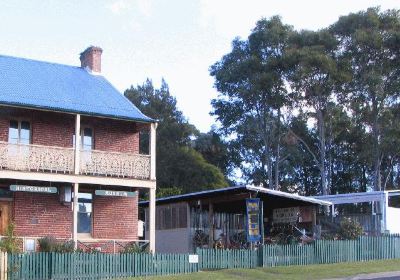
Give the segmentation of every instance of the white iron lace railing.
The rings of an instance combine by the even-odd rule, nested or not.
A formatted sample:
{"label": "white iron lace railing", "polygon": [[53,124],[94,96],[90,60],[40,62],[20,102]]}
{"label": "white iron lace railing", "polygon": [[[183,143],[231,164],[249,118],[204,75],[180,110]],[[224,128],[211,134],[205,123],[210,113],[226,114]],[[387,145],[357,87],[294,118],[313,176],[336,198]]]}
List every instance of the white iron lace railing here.
{"label": "white iron lace railing", "polygon": [[0,141],[0,169],[4,169],[18,171],[48,172],[55,173],[64,173],[68,174],[73,172],[74,166],[74,150],[71,148],[66,148],[47,146],[35,145],[13,144]]}
{"label": "white iron lace railing", "polygon": [[[46,172],[72,174],[74,170],[74,149],[48,146],[35,145],[13,144],[0,141],[0,169],[19,171],[38,172]],[[150,156],[137,154],[110,152],[91,150],[89,151],[81,151],[80,160],[80,173],[84,175],[114,177],[148,179],[150,178]]]}
{"label": "white iron lace railing", "polygon": [[80,160],[80,166],[81,174],[99,176],[121,177],[127,178],[150,179],[150,156],[146,155],[126,153],[112,152],[107,152],[95,150],[91,150],[87,151],[81,151]]}

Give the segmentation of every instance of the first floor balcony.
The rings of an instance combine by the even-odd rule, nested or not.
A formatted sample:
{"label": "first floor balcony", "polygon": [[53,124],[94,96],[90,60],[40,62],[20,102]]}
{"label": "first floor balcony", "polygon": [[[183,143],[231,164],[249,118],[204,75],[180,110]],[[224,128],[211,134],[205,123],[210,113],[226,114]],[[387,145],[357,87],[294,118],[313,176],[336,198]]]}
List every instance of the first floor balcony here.
{"label": "first floor balcony", "polygon": [[[0,169],[7,170],[29,172],[74,174],[74,148],[64,148],[60,147],[36,145],[14,144],[6,142],[0,142]],[[151,163],[151,159],[149,155],[136,154],[130,153],[123,153],[93,150],[86,150],[79,153],[80,164],[79,175],[110,177],[142,179],[146,180],[150,179]]]}

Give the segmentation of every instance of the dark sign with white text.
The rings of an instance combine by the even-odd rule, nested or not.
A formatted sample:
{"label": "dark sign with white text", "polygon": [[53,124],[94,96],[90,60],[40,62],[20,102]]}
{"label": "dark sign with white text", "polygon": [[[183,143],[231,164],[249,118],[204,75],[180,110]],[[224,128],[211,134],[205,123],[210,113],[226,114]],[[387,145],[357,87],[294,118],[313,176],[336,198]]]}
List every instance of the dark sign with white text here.
{"label": "dark sign with white text", "polygon": [[95,193],[97,195],[102,196],[106,196],[123,197],[132,197],[136,196],[137,193],[135,192],[119,191],[109,190],[96,190]]}
{"label": "dark sign with white text", "polygon": [[10,190],[13,191],[29,192],[44,193],[57,193],[57,188],[55,187],[42,187],[36,186],[18,185],[10,185]]}

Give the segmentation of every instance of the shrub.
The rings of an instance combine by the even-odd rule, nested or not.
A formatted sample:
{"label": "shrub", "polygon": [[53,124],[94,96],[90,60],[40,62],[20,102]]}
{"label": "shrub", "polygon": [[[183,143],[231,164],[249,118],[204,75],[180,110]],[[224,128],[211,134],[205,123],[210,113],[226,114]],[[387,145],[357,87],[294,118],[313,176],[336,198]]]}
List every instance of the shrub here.
{"label": "shrub", "polygon": [[18,253],[20,250],[18,246],[16,238],[14,234],[15,225],[14,223],[10,223],[6,228],[5,237],[0,240],[0,250],[9,253]]}
{"label": "shrub", "polygon": [[124,248],[123,253],[142,253],[146,252],[146,247],[148,246],[144,246],[142,247],[137,244],[133,242],[131,243],[130,243]]}
{"label": "shrub", "polygon": [[39,247],[41,252],[60,252],[58,253],[74,252],[74,245],[73,241],[61,242],[57,241],[55,237],[49,236],[48,236],[43,238],[38,239]]}
{"label": "shrub", "polygon": [[356,239],[363,234],[363,229],[361,225],[357,222],[352,220],[349,218],[345,218],[341,221],[340,226],[339,234],[342,240],[343,239],[347,239],[345,240],[352,239]]}

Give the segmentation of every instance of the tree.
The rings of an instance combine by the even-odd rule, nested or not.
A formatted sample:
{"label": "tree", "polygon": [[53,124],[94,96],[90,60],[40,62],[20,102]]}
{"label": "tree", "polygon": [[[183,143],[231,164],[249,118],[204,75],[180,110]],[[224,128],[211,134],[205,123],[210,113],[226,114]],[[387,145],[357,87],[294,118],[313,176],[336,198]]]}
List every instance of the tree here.
{"label": "tree", "polygon": [[[221,171],[215,166],[207,162],[200,153],[196,151],[191,147],[192,137],[199,134],[196,128],[187,121],[182,112],[176,108],[177,101],[170,93],[167,83],[163,80],[159,89],[155,89],[151,81],[148,78],[145,83],[129,89],[125,91],[124,95],[145,114],[159,121],[157,132],[157,157],[156,168],[157,184],[159,188],[169,188],[164,191],[160,191],[159,194],[182,193],[207,189],[213,189],[228,186]],[[142,152],[148,145],[148,141],[142,141],[147,143],[142,148]],[[144,134],[142,138],[146,139],[146,132]],[[176,191],[177,187],[180,191]]]}
{"label": "tree", "polygon": [[[200,133],[197,138],[193,142],[193,146],[195,150],[202,154],[205,160],[219,168],[225,176],[227,181],[229,177],[232,173],[232,164],[233,160],[228,150],[227,144],[218,133],[215,127],[212,127],[208,133]],[[231,182],[231,186],[235,183]]]}
{"label": "tree", "polygon": [[352,113],[363,126],[366,131],[371,131],[372,148],[371,158],[373,173],[372,175],[374,190],[382,190],[381,166],[384,157],[383,150],[383,145],[385,141],[384,124],[387,120],[384,116],[389,109],[399,103],[400,73],[399,69],[400,59],[400,23],[399,10],[388,10],[382,13],[379,8],[371,8],[367,10],[341,17],[330,29],[340,41],[340,53],[343,58],[348,60],[352,70],[352,79],[347,85],[349,96],[347,97]]}
{"label": "tree", "polygon": [[290,46],[286,53],[287,57],[290,61],[292,68],[289,75],[289,80],[290,84],[294,90],[295,99],[298,107],[311,108],[307,115],[316,121],[318,141],[318,153],[313,152],[303,140],[303,143],[311,154],[312,154],[314,161],[320,172],[320,181],[321,191],[323,195],[329,194],[327,160],[327,139],[326,122],[330,115],[330,106],[337,86],[348,77],[344,69],[336,58],[336,52],[338,41],[327,30],[315,31],[302,31],[294,34],[290,40]]}
{"label": "tree", "polygon": [[246,179],[256,184],[263,184],[275,189],[279,184],[280,147],[281,137],[282,109],[288,101],[286,97],[287,92],[284,79],[285,67],[283,57],[288,38],[293,29],[289,26],[283,24],[278,16],[270,19],[263,19],[257,22],[256,26],[247,40],[235,39],[232,44],[232,51],[226,55],[218,62],[211,66],[210,73],[215,79],[215,86],[220,93],[218,97],[212,101],[213,113],[222,126],[220,131],[222,136],[229,139],[229,150],[234,156],[236,166],[240,167]]}

